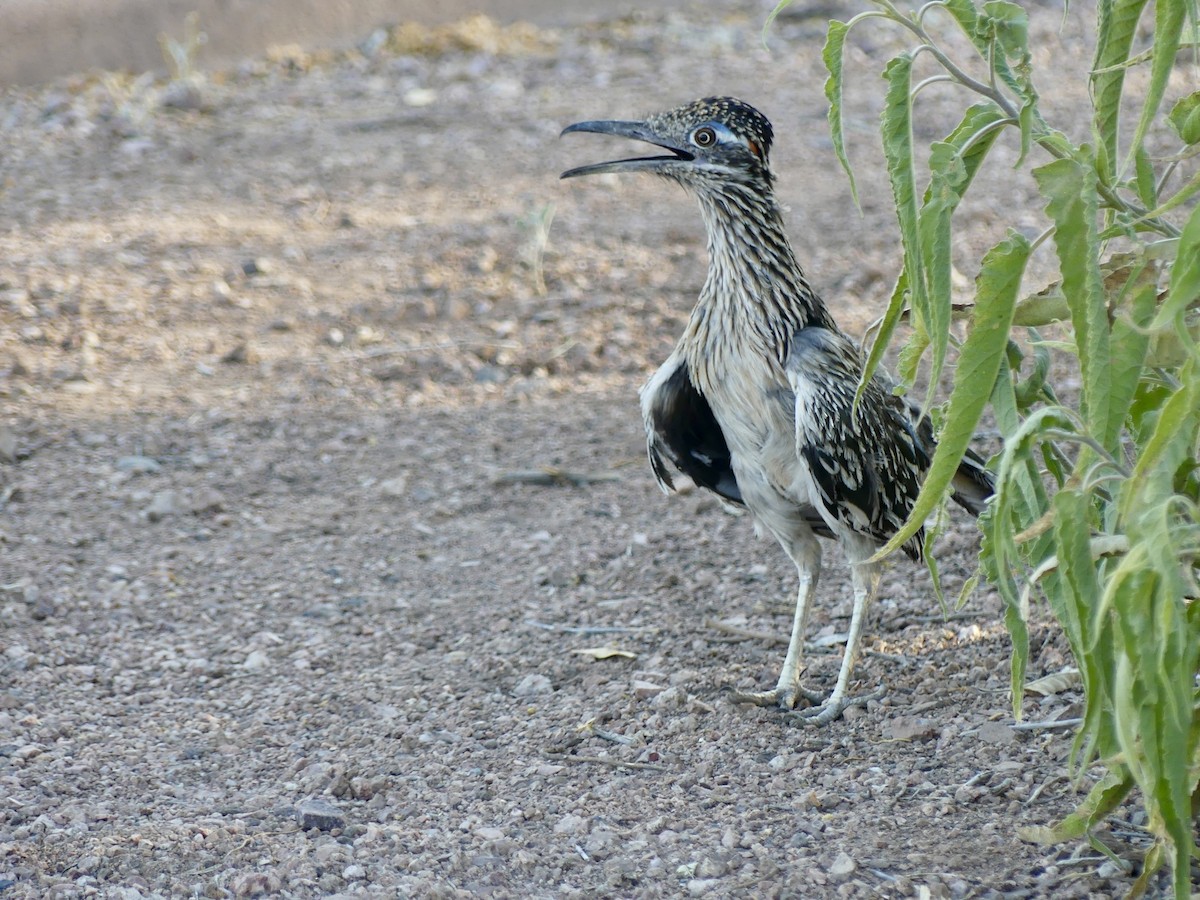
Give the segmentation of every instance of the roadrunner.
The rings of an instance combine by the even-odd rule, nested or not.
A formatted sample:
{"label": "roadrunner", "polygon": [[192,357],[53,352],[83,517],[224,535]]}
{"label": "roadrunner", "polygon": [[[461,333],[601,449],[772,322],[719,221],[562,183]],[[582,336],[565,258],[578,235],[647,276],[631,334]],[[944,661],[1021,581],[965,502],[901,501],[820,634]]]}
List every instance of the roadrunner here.
{"label": "roadrunner", "polygon": [[[781,545],[799,572],[799,588],[788,650],[776,688],[740,698],[792,710],[802,696],[813,705],[795,714],[823,725],[866,698],[849,698],[848,686],[860,645],[866,612],[878,584],[878,566],[868,560],[907,520],[935,446],[929,421],[892,392],[892,383],[878,374],[867,384],[857,408],[853,402],[865,361],[856,344],[840,330],[795,259],[773,191],[774,177],[768,161],[774,130],[765,115],[735,98],[706,98],[640,121],[586,121],[563,130],[620,136],[656,145],[666,153],[579,167],[563,173],[563,178],[612,172],[648,172],[673,180],[697,196],[707,233],[709,272],[686,328],[670,356],[640,391],[650,462],[659,484],[667,493],[675,490],[671,465],[727,503],[750,510],[758,532],[771,534]],[[822,562],[818,536],[839,541],[851,565],[854,597],[848,640],[835,688],[825,698],[801,687],[803,640]],[[955,481],[955,500],[977,515],[993,488],[977,456],[964,460]],[[920,532],[902,546],[911,558],[920,558],[923,537]]]}

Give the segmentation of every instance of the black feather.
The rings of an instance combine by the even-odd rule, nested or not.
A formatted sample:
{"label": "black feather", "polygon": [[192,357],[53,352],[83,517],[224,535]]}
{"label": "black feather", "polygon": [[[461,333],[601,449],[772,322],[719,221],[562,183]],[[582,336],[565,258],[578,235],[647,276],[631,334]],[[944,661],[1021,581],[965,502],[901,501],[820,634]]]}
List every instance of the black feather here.
{"label": "black feather", "polygon": [[686,365],[680,365],[672,374],[656,397],[656,402],[650,412],[651,428],[649,448],[652,465],[660,482],[670,489],[673,484],[661,458],[661,451],[665,453],[674,465],[699,486],[709,489],[731,502],[742,505],[743,499],[732,469],[730,452],[723,433],[708,403],[692,383]]}

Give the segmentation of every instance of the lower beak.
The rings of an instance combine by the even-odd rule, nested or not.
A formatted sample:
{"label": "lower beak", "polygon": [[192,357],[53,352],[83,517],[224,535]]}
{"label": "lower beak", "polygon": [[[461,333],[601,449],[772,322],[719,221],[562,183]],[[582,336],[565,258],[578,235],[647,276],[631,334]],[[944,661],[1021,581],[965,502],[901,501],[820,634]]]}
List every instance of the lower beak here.
{"label": "lower beak", "polygon": [[576,132],[585,132],[614,135],[650,143],[670,151],[668,155],[622,159],[573,168],[561,174],[561,179],[612,172],[657,171],[666,163],[694,160],[694,156],[687,151],[665,143],[642,122],[628,121],[599,120],[576,123],[565,128],[561,134]]}

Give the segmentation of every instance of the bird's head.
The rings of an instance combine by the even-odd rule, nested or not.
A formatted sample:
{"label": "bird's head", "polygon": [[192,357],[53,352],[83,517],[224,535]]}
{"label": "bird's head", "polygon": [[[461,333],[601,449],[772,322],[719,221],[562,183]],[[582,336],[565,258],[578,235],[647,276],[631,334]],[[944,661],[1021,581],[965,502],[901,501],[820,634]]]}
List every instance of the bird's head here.
{"label": "bird's head", "polygon": [[737,99],[728,97],[710,97],[637,121],[606,120],[581,122],[569,126],[561,133],[586,132],[615,135],[650,143],[669,152],[662,155],[624,159],[574,168],[562,173],[562,178],[613,172],[649,172],[669,178],[698,192],[720,191],[727,186],[738,185],[768,190],[773,180],[768,160],[773,134],[769,120],[755,108]]}

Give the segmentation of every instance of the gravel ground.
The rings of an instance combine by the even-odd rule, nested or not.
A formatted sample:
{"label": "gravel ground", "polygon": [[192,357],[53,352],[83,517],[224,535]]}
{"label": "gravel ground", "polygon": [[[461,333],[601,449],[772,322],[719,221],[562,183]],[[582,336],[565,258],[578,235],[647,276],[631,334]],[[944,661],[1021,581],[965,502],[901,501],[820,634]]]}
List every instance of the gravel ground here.
{"label": "gravel ground", "polygon": [[[0,883],[4,897],[627,896],[955,897],[1122,896],[1132,879],[1089,846],[1041,847],[1021,841],[1017,829],[1060,819],[1093,781],[1069,779],[1069,729],[1014,729],[1007,692],[1009,647],[996,594],[982,588],[944,619],[925,570],[900,560],[886,570],[855,689],[887,685],[886,697],[821,730],[731,702],[730,691],[773,684],[786,640],[795,574],[779,550],[699,493],[663,499],[644,464],[635,390],[671,346],[703,278],[704,242],[693,203],[667,185],[611,179],[559,184],[558,171],[604,157],[604,141],[557,141],[563,125],[584,118],[629,116],[713,92],[742,94],[775,119],[781,185],[798,251],[844,326],[859,334],[884,306],[896,268],[889,195],[873,139],[877,84],[852,85],[848,126],[864,207],[856,213],[828,142],[819,54],[823,21],[791,14],[761,46],[764,4],[719,0],[699,8],[553,32],[472,22],[434,33],[409,28],[348,55],[284,50],[192,84],[95,74],[0,97],[5,146],[0,172]],[[975,257],[1011,224],[1037,226],[1035,191],[1000,164],[961,215],[963,258]],[[815,617],[810,683],[831,686],[850,609],[847,572],[833,549]],[[1033,26],[1043,57],[1086,60],[1087,4],[1037,10]],[[951,597],[974,570],[975,526],[956,518],[938,548]],[[875,72],[896,48],[887,31],[866,28],[855,40],[850,62]],[[1033,677],[1070,663],[1052,628],[1034,628]],[[1032,722],[1075,716],[1080,697],[1070,688],[1024,705]],[[923,141],[949,128],[956,98],[927,90]],[[1100,836],[1144,846],[1132,808]],[[1049,100],[1085,129],[1078,91]]]}

